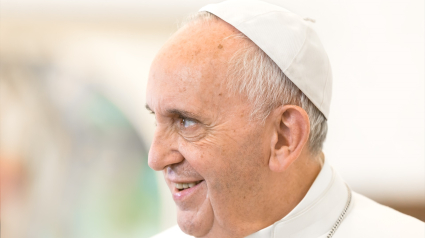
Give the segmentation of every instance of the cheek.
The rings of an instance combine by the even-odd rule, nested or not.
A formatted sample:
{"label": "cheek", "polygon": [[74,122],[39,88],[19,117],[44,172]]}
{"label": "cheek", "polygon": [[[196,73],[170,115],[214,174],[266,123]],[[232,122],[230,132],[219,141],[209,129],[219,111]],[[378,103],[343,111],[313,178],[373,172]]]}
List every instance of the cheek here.
{"label": "cheek", "polygon": [[198,166],[200,171],[208,171],[214,168],[224,168],[228,166],[230,161],[230,157],[234,156],[235,153],[239,150],[239,146],[236,140],[229,139],[228,135],[220,136],[210,134],[198,141],[191,142],[182,138],[179,139],[179,149],[183,156],[194,166]]}
{"label": "cheek", "polygon": [[203,140],[195,143],[188,142],[182,139],[179,143],[179,147],[180,151],[185,158],[198,173],[207,181],[210,192],[217,191],[232,190],[232,193],[244,191],[250,191],[255,189],[254,181],[258,179],[258,174],[261,170],[260,168],[266,166],[264,158],[260,136],[252,133],[248,135],[239,136],[239,140],[231,132],[218,137],[207,137]]}
{"label": "cheek", "polygon": [[230,133],[220,137],[207,137],[203,140],[195,143],[190,143],[186,141],[179,141],[179,147],[180,151],[185,158],[191,165],[206,181],[208,196],[214,218],[222,227],[226,227],[230,229],[234,226],[238,225],[236,221],[241,221],[251,218],[252,214],[247,213],[247,207],[255,209],[259,202],[257,195],[262,193],[264,177],[264,172],[268,167],[265,157],[266,152],[261,134],[248,133],[244,135],[241,132],[238,139]]}
{"label": "cheek", "polygon": [[183,156],[198,173],[205,178],[210,174],[214,167],[219,167],[220,165],[219,161],[217,160],[219,156],[221,148],[221,145],[212,142],[204,139],[202,141],[192,142],[187,141],[183,138],[179,138],[178,147],[179,151]]}
{"label": "cheek", "polygon": [[[246,138],[246,140],[239,140],[237,145],[229,146],[224,146],[218,157],[214,161],[215,165],[211,165],[211,180],[209,189],[210,199],[217,222],[222,226],[231,229],[240,225],[239,222],[250,220],[253,216],[252,214],[261,202],[259,195],[265,193],[263,192],[265,177],[264,172],[267,168],[262,159],[264,155],[259,141],[254,138]],[[216,162],[218,159],[220,166],[216,166]]]}

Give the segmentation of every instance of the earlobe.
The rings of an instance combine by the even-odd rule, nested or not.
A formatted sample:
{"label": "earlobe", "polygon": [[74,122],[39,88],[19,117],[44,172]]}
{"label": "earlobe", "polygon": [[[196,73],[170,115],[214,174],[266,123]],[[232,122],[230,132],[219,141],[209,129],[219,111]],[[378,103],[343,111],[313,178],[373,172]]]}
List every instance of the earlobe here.
{"label": "earlobe", "polygon": [[275,111],[270,115],[274,118],[271,118],[273,125],[273,134],[271,138],[271,151],[269,161],[269,166],[272,171],[277,172],[284,172],[293,162],[297,160],[308,140],[310,129],[309,119],[305,110],[300,107],[293,105],[286,105],[275,109]]}
{"label": "earlobe", "polygon": [[286,170],[290,165],[292,163],[292,159],[290,157],[291,154],[289,149],[286,145],[285,147],[283,147],[279,150],[274,150],[274,153],[271,154],[271,157],[269,161],[269,165],[270,169],[274,172],[282,172]]}

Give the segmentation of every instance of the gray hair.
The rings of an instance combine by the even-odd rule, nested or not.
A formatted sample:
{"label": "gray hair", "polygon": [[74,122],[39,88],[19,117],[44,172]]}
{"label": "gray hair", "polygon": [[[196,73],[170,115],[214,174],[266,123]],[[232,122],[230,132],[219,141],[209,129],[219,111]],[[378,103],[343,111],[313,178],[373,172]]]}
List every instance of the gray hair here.
{"label": "gray hair", "polygon": [[[264,122],[273,109],[282,105],[295,105],[299,106],[305,110],[309,117],[310,123],[310,133],[308,145],[311,155],[316,156],[322,151],[323,144],[326,138],[327,130],[327,121],[325,117],[298,87],[290,80],[270,57],[247,37],[242,32],[229,37],[243,39],[243,45],[233,56],[229,62],[228,78],[227,87],[231,93],[238,93],[246,95],[248,99],[253,105],[253,109],[250,118]],[[219,19],[218,17],[208,12],[199,12],[187,18],[182,27],[199,23],[207,24]]]}

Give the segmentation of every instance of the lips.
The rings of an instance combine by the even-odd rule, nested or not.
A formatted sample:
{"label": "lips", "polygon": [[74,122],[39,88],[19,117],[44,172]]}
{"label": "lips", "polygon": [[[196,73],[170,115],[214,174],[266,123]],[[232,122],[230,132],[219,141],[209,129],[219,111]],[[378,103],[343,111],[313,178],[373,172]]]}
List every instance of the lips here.
{"label": "lips", "polygon": [[171,182],[173,187],[172,190],[173,199],[174,199],[176,203],[179,203],[189,199],[192,197],[196,197],[196,194],[199,193],[203,186],[205,181],[203,180],[197,180],[199,181],[183,182]]}
{"label": "lips", "polygon": [[178,206],[184,207],[193,204],[197,203],[198,200],[206,196],[207,188],[204,178],[192,168],[190,164],[185,161],[183,163],[175,164],[168,166],[164,172],[164,176],[172,194],[174,200]]}
{"label": "lips", "polygon": [[175,188],[176,188],[180,191],[184,190],[185,189],[191,188],[195,186],[199,183],[203,181],[201,180],[197,181],[188,183],[173,183],[175,184]]}

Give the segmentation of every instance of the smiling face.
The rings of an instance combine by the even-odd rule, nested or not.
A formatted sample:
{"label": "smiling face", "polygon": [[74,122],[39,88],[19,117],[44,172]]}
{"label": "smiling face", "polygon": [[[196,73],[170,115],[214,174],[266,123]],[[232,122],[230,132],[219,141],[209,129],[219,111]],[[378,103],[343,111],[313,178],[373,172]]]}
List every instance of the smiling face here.
{"label": "smiling face", "polygon": [[219,237],[235,237],[253,232],[252,229],[267,221],[263,210],[270,208],[267,201],[272,184],[267,184],[269,173],[268,160],[270,143],[267,143],[270,131],[267,127],[258,122],[248,120],[252,109],[243,96],[229,95],[225,85],[228,60],[240,46],[240,39],[222,39],[236,33],[235,29],[221,20],[204,27],[190,26],[182,29],[174,35],[158,54],[151,67],[147,90],[147,106],[155,115],[157,125],[152,145],[149,154],[149,166],[158,171],[162,170],[178,209],[178,224],[183,231],[194,236]]}

